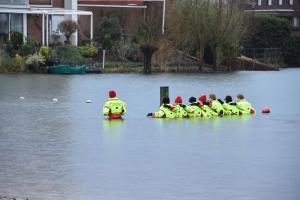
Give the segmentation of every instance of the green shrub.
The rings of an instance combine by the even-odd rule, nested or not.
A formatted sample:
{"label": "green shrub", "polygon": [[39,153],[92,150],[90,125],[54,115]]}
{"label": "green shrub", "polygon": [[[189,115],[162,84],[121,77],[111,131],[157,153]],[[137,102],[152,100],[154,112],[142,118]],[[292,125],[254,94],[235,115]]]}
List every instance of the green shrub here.
{"label": "green shrub", "polygon": [[1,65],[1,64],[7,57],[8,56],[5,51],[3,51],[0,47],[0,67]]}
{"label": "green shrub", "polygon": [[119,41],[116,44],[114,48],[118,54],[120,60],[125,61],[127,60],[136,61],[138,60],[138,55],[140,48],[139,50],[139,46],[137,43],[136,44],[132,38],[129,38],[121,37]]}
{"label": "green shrub", "polygon": [[68,46],[62,46],[56,47],[53,53],[53,56],[54,60],[59,61],[59,63],[63,64],[72,65],[77,65],[84,64],[84,59],[80,52],[79,48],[75,46],[71,46],[67,45]]}
{"label": "green shrub", "polygon": [[6,52],[1,49],[0,50],[0,73],[4,73],[8,71],[7,70],[5,66],[5,62],[7,62],[7,59],[10,59],[8,55],[7,56]]}
{"label": "green shrub", "polygon": [[96,56],[98,53],[98,49],[94,46],[91,44],[87,44],[87,45],[80,47],[80,51],[81,55],[88,58],[92,58]]}
{"label": "green shrub", "polygon": [[44,46],[42,47],[41,47],[39,51],[39,55],[43,56],[47,61],[51,60],[52,56],[52,53],[50,48],[45,46]]}
{"label": "green shrub", "polygon": [[121,35],[121,26],[120,26],[118,18],[114,17],[103,17],[100,22],[99,28],[97,31],[96,36],[101,44],[103,49],[109,50],[112,49],[115,43],[116,42],[120,39]]}
{"label": "green shrub", "polygon": [[0,51],[0,71],[1,73],[12,72],[25,72],[26,70],[25,59],[21,56],[17,54],[16,54],[14,58],[12,58],[6,55],[2,51],[2,54]]}
{"label": "green shrub", "polygon": [[36,53],[36,54],[29,56],[26,61],[26,64],[30,70],[37,73],[44,72],[46,71],[46,69],[44,65],[45,63],[45,58],[41,55]]}
{"label": "green shrub", "polygon": [[284,17],[272,14],[259,14],[254,19],[254,25],[250,26],[247,34],[245,34],[243,42],[243,46],[247,48],[282,48],[288,41],[290,36],[291,30],[291,25],[288,19],[284,18]]}
{"label": "green shrub", "polygon": [[34,51],[32,44],[27,42],[28,43],[23,44],[22,47],[22,54],[25,56],[27,56],[33,53],[33,49]]}
{"label": "green shrub", "polygon": [[44,64],[45,63],[45,59],[42,55],[38,54],[34,54],[34,55],[29,56],[26,61],[26,65],[31,66],[29,65],[35,66],[39,66]]}
{"label": "green shrub", "polygon": [[300,37],[294,37],[290,38],[286,46],[283,50],[283,52],[285,63],[289,65],[290,66],[300,66]]}
{"label": "green shrub", "polygon": [[15,58],[13,60],[13,67],[14,67],[16,72],[25,72],[26,70],[25,59],[21,56],[17,54],[16,54]]}
{"label": "green shrub", "polygon": [[0,66],[0,72],[3,73],[12,72],[13,70],[13,60],[12,58],[8,56],[5,60],[3,60]]}
{"label": "green shrub", "polygon": [[23,44],[23,34],[19,32],[11,32],[11,42],[15,50],[17,50],[21,49],[21,48]]}

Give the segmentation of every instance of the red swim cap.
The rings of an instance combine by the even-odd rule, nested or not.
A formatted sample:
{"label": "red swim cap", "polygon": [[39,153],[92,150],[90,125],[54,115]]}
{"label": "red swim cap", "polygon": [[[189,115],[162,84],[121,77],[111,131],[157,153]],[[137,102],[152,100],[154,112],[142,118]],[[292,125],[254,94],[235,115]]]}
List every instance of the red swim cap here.
{"label": "red swim cap", "polygon": [[182,97],[181,96],[177,96],[175,100],[175,103],[178,104],[182,104]]}
{"label": "red swim cap", "polygon": [[197,99],[202,102],[206,102],[206,95],[202,95],[204,96],[201,96]]}
{"label": "red swim cap", "polygon": [[116,92],[114,90],[110,90],[109,93],[109,97],[111,98],[115,98],[116,96]]}

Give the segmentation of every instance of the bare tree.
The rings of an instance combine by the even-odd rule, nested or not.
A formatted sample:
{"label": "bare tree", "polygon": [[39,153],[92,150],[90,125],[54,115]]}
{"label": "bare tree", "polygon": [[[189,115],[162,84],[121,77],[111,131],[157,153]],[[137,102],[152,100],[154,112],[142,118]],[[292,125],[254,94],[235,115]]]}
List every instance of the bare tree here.
{"label": "bare tree", "polygon": [[151,73],[151,63],[153,54],[158,50],[158,42],[162,36],[161,32],[160,25],[157,18],[153,16],[148,16],[141,20],[141,21],[139,25],[138,37],[141,51],[143,53],[144,57],[144,73],[148,74]]}
{"label": "bare tree", "polygon": [[187,54],[197,57],[200,66],[204,63],[212,65],[214,69],[225,61],[235,57],[239,51],[241,36],[246,29],[245,23],[245,16],[243,12],[240,8],[242,1],[238,0],[228,0],[225,4],[223,0],[176,0],[173,8],[168,17],[168,33],[175,47]]}
{"label": "bare tree", "polygon": [[78,29],[79,31],[79,26],[77,22],[72,20],[65,20],[61,22],[60,22],[58,26],[59,30],[65,35],[66,39],[65,43],[68,44],[70,44],[71,43],[70,39],[71,35],[77,31]]}

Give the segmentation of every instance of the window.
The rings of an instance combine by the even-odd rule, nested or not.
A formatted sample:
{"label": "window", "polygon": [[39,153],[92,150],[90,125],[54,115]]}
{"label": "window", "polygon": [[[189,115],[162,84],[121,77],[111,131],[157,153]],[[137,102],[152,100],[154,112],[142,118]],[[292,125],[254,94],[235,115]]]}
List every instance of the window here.
{"label": "window", "polygon": [[293,27],[299,27],[299,17],[298,16],[294,16],[293,19]]}
{"label": "window", "polygon": [[52,34],[61,34],[58,27],[59,23],[64,20],[64,16],[62,15],[53,15],[52,18],[50,25],[51,26],[50,31],[51,29]]}
{"label": "window", "polygon": [[6,13],[0,13],[0,43],[8,40],[9,26],[9,15]]}
{"label": "window", "polygon": [[268,0],[268,5],[271,6],[272,4],[272,0]]}
{"label": "window", "polygon": [[52,0],[29,0],[30,7],[31,6],[44,6],[49,7],[47,6],[52,6]]}
{"label": "window", "polygon": [[289,0],[289,4],[292,5],[293,5],[293,0]]}
{"label": "window", "polygon": [[258,6],[261,6],[262,2],[261,0],[258,0],[257,3]]}
{"label": "window", "polygon": [[23,14],[15,14],[9,13],[11,14],[5,13],[0,13],[0,41],[6,41],[9,39],[10,39],[9,33],[13,31],[23,33]]}
{"label": "window", "polygon": [[23,14],[9,14],[11,15],[10,22],[10,29],[11,33],[13,31],[23,33]]}
{"label": "window", "polygon": [[278,5],[280,5],[281,6],[283,2],[281,1],[283,0],[278,0]]}
{"label": "window", "polygon": [[28,5],[28,0],[0,0],[0,5],[11,5],[18,6],[22,5],[24,6]]}

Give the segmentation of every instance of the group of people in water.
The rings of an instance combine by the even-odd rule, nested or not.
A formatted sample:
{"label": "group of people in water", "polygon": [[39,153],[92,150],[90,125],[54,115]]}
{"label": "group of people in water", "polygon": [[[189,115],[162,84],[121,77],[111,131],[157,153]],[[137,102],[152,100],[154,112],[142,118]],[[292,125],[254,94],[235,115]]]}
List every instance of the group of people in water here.
{"label": "group of people in water", "polygon": [[[237,95],[236,102],[233,102],[232,96],[226,96],[224,101],[216,98],[216,95],[210,94],[207,99],[206,95],[200,96],[198,100],[194,97],[190,97],[188,106],[184,104],[181,96],[176,96],[174,103],[171,103],[168,97],[163,98],[159,111],[155,112],[148,113],[146,117],[159,118],[168,118],[172,119],[177,118],[201,118],[199,117],[207,118],[211,117],[229,115],[233,115],[254,114],[256,111],[249,102],[245,100],[244,96],[241,94]],[[105,104],[103,108],[103,115],[108,117],[110,119],[120,119],[126,114],[126,110],[125,103],[118,99],[114,90],[110,90],[109,93],[109,100]]]}
{"label": "group of people in water", "polygon": [[217,99],[215,94],[210,94],[207,101],[206,95],[200,96],[198,100],[194,97],[189,97],[189,105],[184,105],[181,96],[177,96],[175,100],[174,104],[170,103],[170,99],[166,97],[163,99],[163,103],[161,106],[159,111],[146,114],[148,117],[161,118],[197,118],[202,117],[206,118],[218,116],[229,115],[254,114],[256,111],[249,102],[245,100],[244,96],[240,94],[236,96],[238,101],[234,102],[231,96],[226,96],[223,102],[221,99]]}

